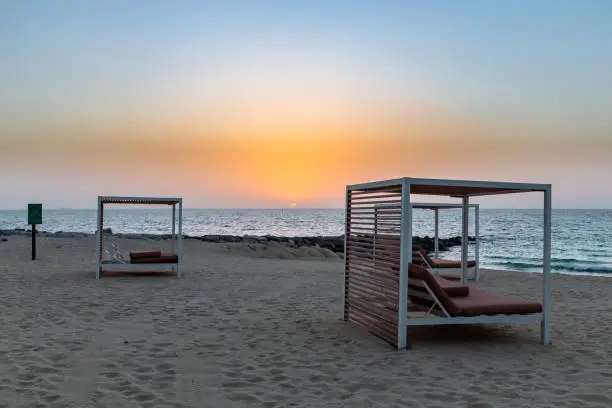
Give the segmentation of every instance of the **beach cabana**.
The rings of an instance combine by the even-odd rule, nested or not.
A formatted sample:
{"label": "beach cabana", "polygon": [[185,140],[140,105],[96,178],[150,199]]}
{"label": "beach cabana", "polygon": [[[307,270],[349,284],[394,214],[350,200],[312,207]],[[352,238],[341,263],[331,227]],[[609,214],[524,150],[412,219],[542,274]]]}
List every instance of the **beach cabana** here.
{"label": "beach cabana", "polygon": [[[402,350],[407,346],[407,328],[411,326],[457,324],[499,324],[540,323],[542,344],[549,344],[551,287],[551,185],[521,183],[405,178],[349,185],[346,190],[344,320],[358,324]],[[518,193],[542,192],[544,197],[542,298],[540,303],[496,294],[448,281],[413,263],[411,194],[422,195],[435,195],[462,199],[462,275],[467,275],[468,258],[467,243],[470,197]]]}
{"label": "beach cabana", "polygon": [[[97,221],[96,258],[97,262],[96,273],[97,280],[104,271],[155,271],[159,270],[164,271],[169,270],[176,273],[180,279],[182,272],[182,198],[129,197],[113,196],[98,196]],[[104,259],[104,212],[105,206],[110,204],[133,205],[164,205],[172,207],[172,223],[171,227],[172,253],[163,253],[159,250],[135,251],[130,252],[130,261],[125,263]],[[178,207],[178,222],[177,221],[177,205]],[[176,233],[178,223],[178,234]]]}
{"label": "beach cabana", "polygon": [[[412,203],[412,209],[434,210],[434,258],[430,258],[426,251],[413,245],[413,258],[418,260],[428,268],[431,272],[449,277],[459,277],[462,282],[479,279],[479,268],[480,242],[479,225],[480,217],[479,204],[469,204],[469,208],[474,208],[475,230],[475,259],[472,261],[468,260],[467,271],[467,275],[463,275],[463,270],[461,266],[461,261],[447,260],[443,260],[439,258],[439,211],[447,209],[461,209],[463,204],[449,203]],[[377,204],[374,211],[375,221],[374,241],[376,240],[377,232],[378,213],[379,209],[395,205],[397,204]]]}

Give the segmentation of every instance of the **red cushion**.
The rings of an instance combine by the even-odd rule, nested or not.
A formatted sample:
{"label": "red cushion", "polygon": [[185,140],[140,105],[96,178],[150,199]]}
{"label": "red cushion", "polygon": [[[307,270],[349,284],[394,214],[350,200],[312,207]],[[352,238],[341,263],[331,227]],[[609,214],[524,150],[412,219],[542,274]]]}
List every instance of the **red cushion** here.
{"label": "red cushion", "polygon": [[132,264],[167,264],[178,263],[178,255],[174,254],[162,254],[156,257],[142,258],[132,258],[131,261]]}
{"label": "red cushion", "polygon": [[[504,315],[542,313],[542,306],[539,302],[530,301],[508,296],[503,296],[494,294],[472,287],[468,296],[460,297],[450,297],[440,285],[438,278],[433,276],[428,270],[412,263],[409,267],[409,277],[413,277],[425,281],[441,303],[451,316],[463,316],[467,317],[483,315],[489,315],[506,314]],[[418,304],[424,304],[429,306],[430,302],[415,296],[411,296],[411,301]]]}
{"label": "red cushion", "polygon": [[440,286],[449,297],[464,297],[469,295],[470,291],[469,286],[463,285],[459,283],[448,280],[440,276],[434,276],[435,280],[437,281]]}
{"label": "red cushion", "polygon": [[162,252],[158,250],[136,250],[130,252],[129,255],[131,259],[138,259],[147,258],[158,257],[162,255]]}
{"label": "red cushion", "polygon": [[[431,261],[431,266],[434,268],[461,268],[461,261],[455,260],[448,260],[444,259],[432,258]],[[474,267],[476,264],[475,260],[468,260],[468,267]]]}
{"label": "red cushion", "polygon": [[462,298],[453,298],[453,302],[461,309],[460,315],[465,317],[484,315],[511,314],[529,314],[542,312],[542,305],[539,303],[509,296],[503,296],[490,293],[476,288],[472,288],[468,297]]}

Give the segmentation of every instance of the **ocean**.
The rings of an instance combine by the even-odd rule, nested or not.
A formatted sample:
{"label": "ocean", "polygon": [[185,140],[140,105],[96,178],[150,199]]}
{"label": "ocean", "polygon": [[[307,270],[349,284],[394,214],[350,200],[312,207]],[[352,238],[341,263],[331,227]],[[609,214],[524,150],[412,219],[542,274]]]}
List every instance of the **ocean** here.
{"label": "ocean", "polygon": [[[208,210],[186,209],[183,215],[183,232],[188,235],[226,234],[231,235],[323,236],[344,234],[344,209],[229,210]],[[612,275],[612,210],[553,210],[552,221],[552,270],[558,273]],[[495,209],[480,209],[480,255],[481,267],[536,272],[541,271],[543,216],[541,210]],[[171,212],[167,209],[105,209],[105,227],[110,227],[114,232],[163,234],[171,231]],[[61,231],[94,233],[96,229],[96,210],[70,210],[45,210],[40,230],[52,232]],[[451,237],[461,235],[461,210],[457,209],[440,210],[440,237]],[[419,236],[434,236],[434,220],[432,211],[416,209],[414,213],[413,233]],[[0,211],[0,229],[28,228],[26,211]],[[456,247],[440,254],[442,258],[460,259],[460,248]],[[474,235],[474,212],[470,211],[470,235]],[[474,254],[474,247],[470,244],[470,255]]]}

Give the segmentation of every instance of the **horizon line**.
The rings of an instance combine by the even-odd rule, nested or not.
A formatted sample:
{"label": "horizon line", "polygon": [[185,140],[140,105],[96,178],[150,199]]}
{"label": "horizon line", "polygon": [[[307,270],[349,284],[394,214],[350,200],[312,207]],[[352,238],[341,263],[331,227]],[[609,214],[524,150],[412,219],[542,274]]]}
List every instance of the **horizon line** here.
{"label": "horizon line", "polygon": [[[199,207],[185,207],[182,211],[237,211],[264,210],[273,211],[285,210],[289,211],[312,210],[345,210],[345,207]],[[526,207],[483,207],[481,203],[480,210],[543,210],[542,208]],[[575,210],[608,211],[612,211],[612,208],[588,207],[584,208],[574,207],[553,207],[552,210]],[[43,211],[97,211],[97,208],[79,208],[62,207],[58,208],[43,208]],[[108,210],[149,210],[152,208],[139,208],[134,206],[129,208],[108,208]],[[27,207],[25,208],[1,208],[0,211],[22,211],[27,212]],[[163,204],[152,207],[162,209]]]}

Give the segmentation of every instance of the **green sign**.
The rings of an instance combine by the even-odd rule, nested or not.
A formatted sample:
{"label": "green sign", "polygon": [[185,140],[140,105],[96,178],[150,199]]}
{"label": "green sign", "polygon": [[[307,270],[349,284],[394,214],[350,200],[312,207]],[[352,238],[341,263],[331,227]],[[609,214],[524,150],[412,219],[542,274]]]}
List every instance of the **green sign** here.
{"label": "green sign", "polygon": [[31,225],[38,224],[42,224],[42,204],[28,204],[28,224]]}

